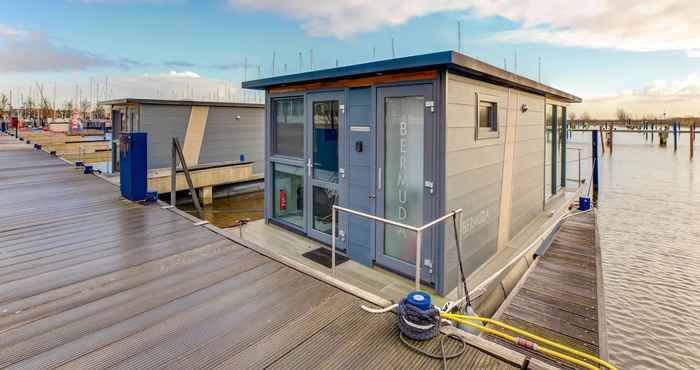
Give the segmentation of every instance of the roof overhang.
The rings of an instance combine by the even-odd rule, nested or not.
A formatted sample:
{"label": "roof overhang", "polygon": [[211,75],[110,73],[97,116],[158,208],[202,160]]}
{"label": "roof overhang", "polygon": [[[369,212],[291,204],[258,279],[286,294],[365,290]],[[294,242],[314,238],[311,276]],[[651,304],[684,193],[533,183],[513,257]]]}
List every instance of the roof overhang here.
{"label": "roof overhang", "polygon": [[242,88],[263,90],[273,87],[286,86],[305,83],[331,80],[404,71],[431,69],[445,69],[477,79],[530,92],[569,103],[578,103],[582,101],[579,97],[478,60],[453,51],[446,51],[433,53],[378,61],[353,65],[261,79],[242,82]]}
{"label": "roof overhang", "polygon": [[184,100],[169,100],[153,99],[131,98],[123,98],[119,99],[101,101],[97,104],[104,105],[109,105],[113,106],[118,105],[137,104],[160,105],[189,106],[205,106],[220,107],[243,108],[264,108],[264,104],[240,103],[208,101]]}

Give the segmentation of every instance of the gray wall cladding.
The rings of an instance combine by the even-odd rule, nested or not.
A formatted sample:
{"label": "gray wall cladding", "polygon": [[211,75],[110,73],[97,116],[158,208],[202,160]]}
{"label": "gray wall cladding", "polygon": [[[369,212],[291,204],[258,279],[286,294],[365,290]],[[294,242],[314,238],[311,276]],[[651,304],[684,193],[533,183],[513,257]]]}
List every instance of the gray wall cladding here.
{"label": "gray wall cladding", "polygon": [[[374,213],[373,203],[369,198],[369,194],[373,193],[373,174],[374,144],[376,135],[372,117],[371,94],[371,88],[349,89],[348,100],[347,129],[346,127],[348,154],[349,158],[348,163],[347,179],[348,185],[347,192],[348,196],[347,205],[352,209],[368,213]],[[348,254],[352,259],[370,267],[373,259],[371,246],[374,235],[374,226],[372,221],[357,216],[347,215],[347,226]],[[353,132],[350,126],[366,126],[370,128],[370,132]],[[355,145],[358,141],[363,143],[364,148],[361,154],[355,150]]]}
{"label": "gray wall cladding", "polygon": [[[466,273],[470,274],[496,253],[497,245],[505,141],[507,125],[508,88],[477,81],[453,74],[448,72],[447,79],[446,115],[445,200],[446,210],[462,208],[464,212],[462,224],[463,241],[462,250]],[[477,93],[480,99],[498,103],[498,114],[499,136],[494,138],[475,140],[477,101]],[[455,287],[458,281],[458,271],[457,254],[453,226],[451,222],[445,225],[444,284],[446,293]]]}
{"label": "gray wall cladding", "polygon": [[[246,161],[255,161],[254,173],[264,173],[264,108],[210,107],[199,160],[199,164],[239,160],[240,154],[244,154]],[[240,114],[240,120],[235,118]]]}
{"label": "gray wall cladding", "polygon": [[171,141],[173,137],[178,137],[183,144],[191,110],[191,106],[183,106],[149,105],[141,105],[141,130],[148,133],[148,152],[147,156],[149,169],[160,168],[165,168],[170,166]]}
{"label": "gray wall cladding", "polygon": [[[466,273],[472,273],[497,251],[499,244],[503,247],[535,217],[542,211],[543,204],[544,138],[544,97],[479,81],[448,73],[446,136],[446,209],[464,208],[463,233],[463,251]],[[477,99],[498,103],[499,137],[491,139],[475,140]],[[445,287],[448,292],[457,285],[458,277],[453,227],[445,227]],[[525,113],[521,109],[522,103],[530,107]],[[499,242],[499,227],[504,239]],[[503,177],[506,170],[510,176]]]}

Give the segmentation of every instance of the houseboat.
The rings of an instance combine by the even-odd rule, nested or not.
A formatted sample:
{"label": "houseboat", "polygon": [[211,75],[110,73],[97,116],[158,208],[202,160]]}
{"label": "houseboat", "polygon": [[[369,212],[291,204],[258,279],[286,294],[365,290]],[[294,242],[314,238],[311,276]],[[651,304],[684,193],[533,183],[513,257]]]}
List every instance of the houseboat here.
{"label": "houseboat", "polygon": [[353,261],[411,278],[419,271],[422,282],[443,296],[456,289],[459,280],[455,230],[461,230],[459,236],[466,272],[471,273],[495,256],[566,188],[566,109],[571,104],[582,101],[576,96],[452,51],[446,51],[242,82],[243,88],[266,91],[264,160],[265,168],[265,221],[327,245],[331,244],[333,205],[413,226],[421,226],[455,209],[463,209],[462,224],[454,228],[451,222],[439,223],[422,234],[420,270],[416,268],[416,234],[391,225],[344,212],[338,213],[335,247]]}
{"label": "houseboat", "polygon": [[[111,112],[113,134],[111,167],[115,173],[119,171],[119,142],[121,133],[144,132],[148,134],[147,161],[149,189],[161,193],[169,193],[171,185],[172,139],[179,138],[186,164],[192,171],[192,179],[195,188],[201,189],[205,204],[211,203],[214,196],[213,188],[246,182],[261,180],[264,166],[264,106],[260,104],[180,100],[166,100],[126,98],[100,102]],[[187,190],[187,185],[183,172],[178,172],[177,190]]]}
{"label": "houseboat", "polygon": [[[169,168],[171,159],[171,139],[176,136],[181,142],[189,166],[228,161],[232,158],[238,159],[242,155],[249,161],[256,162],[256,172],[262,172],[263,150],[263,128],[264,106],[260,104],[251,104],[180,100],[165,100],[126,98],[100,102],[108,108],[111,113],[114,137],[113,152],[117,153],[119,133],[136,132],[146,132],[148,136],[148,169]],[[113,155],[114,167],[118,169],[118,155]]]}

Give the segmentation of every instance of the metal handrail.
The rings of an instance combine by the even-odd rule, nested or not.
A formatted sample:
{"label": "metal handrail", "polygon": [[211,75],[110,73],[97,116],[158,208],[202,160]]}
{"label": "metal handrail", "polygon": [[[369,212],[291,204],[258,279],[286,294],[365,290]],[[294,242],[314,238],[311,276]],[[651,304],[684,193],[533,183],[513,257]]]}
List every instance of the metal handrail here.
{"label": "metal handrail", "polygon": [[331,268],[332,274],[335,274],[336,238],[336,220],[338,211],[348,213],[398,227],[416,232],[416,259],[415,266],[416,266],[415,287],[416,291],[420,289],[421,264],[421,250],[423,231],[451,217],[455,216],[459,218],[457,223],[458,227],[457,236],[461,238],[461,230],[462,224],[461,219],[463,215],[463,209],[454,210],[430,222],[418,227],[405,224],[351,209],[333,205],[332,210],[331,226],[332,231],[331,236],[332,243],[331,258]]}

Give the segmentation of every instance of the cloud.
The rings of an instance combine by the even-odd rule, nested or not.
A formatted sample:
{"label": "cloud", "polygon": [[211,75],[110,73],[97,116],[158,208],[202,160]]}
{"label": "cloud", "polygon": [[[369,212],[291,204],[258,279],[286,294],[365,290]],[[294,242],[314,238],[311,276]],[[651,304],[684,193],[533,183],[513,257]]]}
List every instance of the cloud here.
{"label": "cloud", "polygon": [[191,62],[185,61],[176,60],[172,61],[167,61],[163,63],[164,66],[176,68],[193,68],[197,67],[202,68],[207,68],[223,70],[240,69],[244,67],[244,63],[240,63],[234,62],[235,63],[212,64],[199,64]]}
{"label": "cloud", "polygon": [[489,1],[471,0],[358,0],[350,1],[320,0],[229,0],[229,4],[236,9],[273,12],[301,22],[304,30],[311,35],[346,38],[365,32],[375,31],[384,27],[402,24],[414,18],[440,12],[453,11],[468,12],[471,17],[482,18],[501,17],[514,23],[514,29],[496,33],[484,41],[492,42],[540,43],[589,48],[605,48],[632,51],[690,51],[689,55],[700,55],[700,0],[657,0],[653,2],[631,2],[627,0],[582,0],[573,5],[570,0],[493,0]]}
{"label": "cloud", "polygon": [[189,99],[200,100],[236,98],[241,90],[231,81],[209,78],[189,70],[178,71],[171,70],[160,73],[152,74],[128,74],[111,76],[110,81],[114,91],[113,97],[176,99]]}
{"label": "cloud", "polygon": [[244,63],[230,63],[226,64],[215,64],[209,65],[210,68],[223,70],[240,69],[244,68]]}
{"label": "cloud", "polygon": [[195,63],[184,61],[175,60],[173,61],[167,61],[163,63],[165,66],[174,67],[180,67],[189,68],[194,67],[197,65]]}
{"label": "cloud", "polygon": [[482,17],[487,16],[501,16],[517,23],[519,27],[514,30],[498,33],[489,39],[489,41],[524,43],[543,43],[567,46],[593,48],[604,48],[639,52],[662,51],[692,51],[700,48],[700,40],[697,36],[700,31],[700,2],[693,0],[657,0],[653,2],[631,2],[627,0],[591,0],[578,2],[574,12],[568,4],[547,2],[548,6],[542,1],[531,0],[508,4],[504,1],[477,8],[477,14]]}
{"label": "cloud", "polygon": [[0,40],[5,39],[13,39],[22,35],[22,32],[9,27],[9,26],[0,23]]}
{"label": "cloud", "polygon": [[700,116],[700,74],[694,73],[681,80],[672,81],[664,80],[655,80],[649,82],[639,89],[622,91],[602,96],[584,98],[582,104],[571,105],[574,112],[582,112],[586,111],[598,118],[614,118],[617,108],[622,108],[636,116],[640,117],[648,115],[658,116],[665,112],[670,116]]}
{"label": "cloud", "polygon": [[347,38],[360,33],[378,30],[384,26],[398,25],[404,23],[412,18],[441,11],[465,9],[465,1],[447,0],[383,0],[379,1],[371,0],[337,1],[333,0],[229,0],[229,4],[234,8],[258,11],[271,11],[302,22],[302,28],[308,33],[314,36],[325,36],[341,38]]}
{"label": "cloud", "polygon": [[126,58],[122,59],[108,59],[98,55],[66,46],[58,46],[51,43],[43,33],[31,32],[16,30],[0,23],[0,72],[64,72],[97,67],[114,67],[124,69],[146,66],[148,64]]}
{"label": "cloud", "polygon": [[172,70],[168,72],[160,75],[159,76],[163,77],[182,78],[197,79],[202,77],[198,74],[194,72],[190,71],[186,71],[178,72],[174,70]]}
{"label": "cloud", "polygon": [[20,39],[13,38],[7,39],[4,45],[0,47],[0,72],[40,72],[44,71],[61,72],[75,70],[80,70],[93,67],[115,66],[117,63],[93,54],[68,47],[59,47],[52,44],[41,34],[34,33]]}

